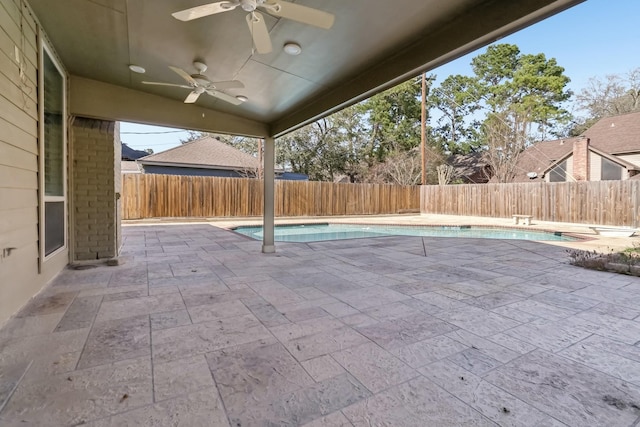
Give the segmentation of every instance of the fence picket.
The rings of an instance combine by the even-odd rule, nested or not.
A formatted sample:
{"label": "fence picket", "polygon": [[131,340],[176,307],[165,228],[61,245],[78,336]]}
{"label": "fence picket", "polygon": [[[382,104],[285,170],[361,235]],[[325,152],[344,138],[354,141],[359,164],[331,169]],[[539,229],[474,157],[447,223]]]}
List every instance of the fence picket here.
{"label": "fence picket", "polygon": [[473,184],[469,185],[425,186],[421,188],[421,213],[497,217],[508,218],[515,214],[523,214],[532,215],[535,219],[543,221],[565,222],[636,227],[640,224],[640,179],[618,181],[550,183]]}
{"label": "fence picket", "polygon": [[[124,174],[122,185],[122,219],[137,219],[159,217],[212,217],[261,216],[263,211],[263,181],[245,178],[231,178],[144,174]],[[275,192],[275,202],[276,216],[322,216],[343,215],[392,214],[402,210],[420,209],[420,192],[418,186],[401,186],[377,184],[348,184],[321,182],[276,181]]]}

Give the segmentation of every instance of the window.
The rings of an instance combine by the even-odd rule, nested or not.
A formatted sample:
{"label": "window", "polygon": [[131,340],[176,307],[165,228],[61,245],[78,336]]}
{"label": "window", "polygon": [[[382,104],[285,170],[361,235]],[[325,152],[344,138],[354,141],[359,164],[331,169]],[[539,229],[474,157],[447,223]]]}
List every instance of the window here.
{"label": "window", "polygon": [[622,180],[622,167],[607,158],[601,157],[602,162],[601,163],[601,180]]}
{"label": "window", "polygon": [[549,182],[565,182],[566,180],[566,170],[567,164],[566,160],[561,163],[555,166],[549,173]]}
{"label": "window", "polygon": [[41,154],[40,170],[41,174],[42,202],[41,221],[43,245],[43,254],[45,258],[66,246],[66,126],[65,77],[45,45],[42,49],[41,78],[40,84],[41,114],[40,146]]}

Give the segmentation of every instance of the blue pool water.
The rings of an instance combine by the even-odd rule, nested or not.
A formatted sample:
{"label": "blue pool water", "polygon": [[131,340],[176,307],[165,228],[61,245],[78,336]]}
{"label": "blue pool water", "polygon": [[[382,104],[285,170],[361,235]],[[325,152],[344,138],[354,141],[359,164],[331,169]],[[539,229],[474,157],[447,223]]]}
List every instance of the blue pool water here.
{"label": "blue pool water", "polygon": [[[407,236],[438,237],[456,237],[502,239],[513,239],[543,241],[573,241],[577,239],[556,233],[515,229],[486,228],[465,226],[400,226],[329,224],[284,225],[275,227],[275,241],[284,242],[315,242],[320,241],[402,235]],[[262,240],[263,236],[262,226],[242,226],[234,229],[234,231],[258,240]]]}

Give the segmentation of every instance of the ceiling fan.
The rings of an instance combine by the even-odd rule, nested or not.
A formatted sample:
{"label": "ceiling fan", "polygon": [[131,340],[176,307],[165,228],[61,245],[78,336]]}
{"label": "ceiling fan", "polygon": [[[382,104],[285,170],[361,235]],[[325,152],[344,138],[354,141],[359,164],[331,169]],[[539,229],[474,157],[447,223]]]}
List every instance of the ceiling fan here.
{"label": "ceiling fan", "polygon": [[206,93],[214,97],[238,106],[247,99],[243,97],[235,97],[220,91],[223,90],[237,88],[244,88],[243,83],[237,80],[213,82],[203,75],[207,68],[207,65],[196,60],[193,65],[197,72],[196,74],[190,74],[180,68],[169,66],[169,68],[183,78],[189,84],[178,84],[159,82],[153,82],[143,81],[142,84],[153,85],[170,86],[191,89],[183,103],[195,103],[201,94]]}
{"label": "ceiling fan", "polygon": [[207,4],[176,12],[171,15],[179,20],[188,21],[207,16],[233,10],[239,7],[248,13],[246,19],[257,52],[261,54],[272,52],[272,43],[262,14],[255,9],[261,8],[271,15],[288,19],[326,29],[331,28],[335,19],[334,15],[323,11],[281,0],[230,0]]}

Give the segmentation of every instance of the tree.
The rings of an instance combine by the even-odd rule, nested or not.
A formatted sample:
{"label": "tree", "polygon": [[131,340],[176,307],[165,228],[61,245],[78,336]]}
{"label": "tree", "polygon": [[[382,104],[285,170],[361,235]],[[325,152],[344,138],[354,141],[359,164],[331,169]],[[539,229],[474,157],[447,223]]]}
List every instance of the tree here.
{"label": "tree", "polygon": [[640,110],[640,68],[637,68],[625,74],[613,74],[607,75],[603,78],[593,77],[589,79],[587,87],[583,88],[581,92],[577,95],[576,100],[579,107],[587,112],[588,117],[584,120],[594,122],[600,118],[632,112]]}
{"label": "tree", "polygon": [[532,121],[526,114],[516,109],[512,109],[502,112],[492,113],[483,124],[482,129],[484,140],[485,150],[483,154],[483,159],[490,167],[492,176],[497,182],[504,183],[511,182],[516,174],[516,167],[519,157],[529,143],[529,127]]}
{"label": "tree", "polygon": [[[563,103],[571,97],[572,92],[566,88],[570,80],[564,73],[564,68],[558,65],[554,58],[549,59],[543,54],[521,54],[518,46],[507,44],[491,45],[485,53],[473,58],[472,65],[478,84],[478,92],[490,113],[498,113],[517,112],[520,117],[525,117],[537,126],[538,138],[545,139],[548,133],[556,134],[556,125],[561,125],[569,121],[570,115],[563,107]],[[533,127],[526,126],[530,131]]]}
{"label": "tree", "polygon": [[379,163],[373,167],[367,177],[367,182],[378,183],[390,183],[400,185],[415,185],[419,183],[421,179],[420,153],[415,149],[408,151],[396,151],[388,155],[383,162]]}
{"label": "tree", "polygon": [[365,120],[367,125],[363,130],[368,133],[368,144],[363,153],[367,162],[371,166],[377,162],[383,161],[388,154],[393,152],[410,150],[420,144],[421,104],[420,100],[421,88],[421,79],[416,78],[407,81],[370,98],[359,105],[359,110]]}
{"label": "tree", "polygon": [[191,130],[187,130],[187,135],[184,139],[180,139],[180,143],[183,144],[208,136],[212,135],[211,133],[207,132],[197,131]]}
{"label": "tree", "polygon": [[471,63],[477,83],[478,95],[483,98],[489,108],[490,112],[495,113],[510,102],[511,81],[518,66],[518,59],[520,55],[520,50],[516,45],[506,44],[496,44],[488,47],[486,52],[473,58]]}
{"label": "tree", "polygon": [[333,181],[337,175],[343,172],[348,158],[348,150],[343,142],[339,116],[332,115],[315,122],[278,139],[276,143],[276,163],[282,164],[286,167],[290,167],[293,172],[308,174],[310,180],[323,181]]}
{"label": "tree", "polygon": [[376,167],[391,156],[396,160],[406,158],[399,155],[419,145],[420,141],[420,125],[421,107],[419,97],[421,90],[420,80],[413,79],[372,97],[354,106],[347,108],[281,138],[277,142],[277,162],[291,168],[294,172],[307,173],[312,180],[332,180],[342,174],[349,176],[350,183],[384,179],[394,180],[389,174],[378,174]]}
{"label": "tree", "polygon": [[442,114],[438,120],[438,126],[434,131],[437,144],[446,152],[453,154],[465,154],[477,148],[477,134],[476,130],[479,124],[477,120],[469,120],[470,116],[480,108],[477,92],[478,88],[476,79],[460,75],[454,75],[446,78],[439,87],[434,89],[429,97],[429,105],[433,108],[437,108]]}
{"label": "tree", "polygon": [[445,185],[449,184],[458,177],[458,175],[454,166],[447,164],[442,164],[438,166],[437,165],[436,170],[438,178],[438,185]]}

